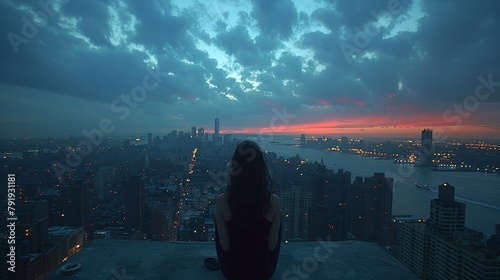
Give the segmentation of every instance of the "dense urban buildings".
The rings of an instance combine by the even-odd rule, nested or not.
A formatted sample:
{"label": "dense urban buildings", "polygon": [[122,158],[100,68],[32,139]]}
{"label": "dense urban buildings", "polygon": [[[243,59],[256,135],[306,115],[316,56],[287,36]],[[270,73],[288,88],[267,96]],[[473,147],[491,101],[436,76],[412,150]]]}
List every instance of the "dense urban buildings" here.
{"label": "dense urban buildings", "polygon": [[[76,147],[82,139],[74,138],[44,140],[37,144],[30,143],[27,147],[36,145],[38,149],[23,148],[24,152],[7,154],[1,159],[5,170],[17,170],[19,201],[23,203],[19,211],[18,238],[21,246],[18,252],[21,260],[29,260],[19,267],[25,277],[42,277],[87,244],[97,239],[138,240],[149,241],[213,241],[215,236],[214,213],[215,197],[226,189],[228,161],[242,135],[220,134],[217,117],[211,142],[203,127],[191,127],[189,131],[172,131],[164,135],[148,134],[142,137],[105,138],[92,154],[81,156],[81,162],[72,168],[64,169],[69,155],[75,156],[68,147]],[[465,228],[465,205],[454,200],[453,186],[440,187],[439,197],[431,201],[431,212],[428,220],[417,219],[410,215],[393,215],[394,192],[400,175],[378,172],[375,166],[369,176],[353,176],[350,170],[328,168],[322,158],[316,161],[294,156],[279,156],[271,150],[265,149],[265,156],[273,182],[272,191],[280,196],[282,208],[282,241],[287,242],[326,240],[357,240],[377,243],[388,249],[420,277],[431,279],[429,275],[445,275],[447,269],[463,269],[463,275],[480,275],[481,271],[489,273],[495,264],[493,260],[500,244],[498,232],[483,244],[481,234]],[[346,138],[307,138],[304,134],[292,141],[303,149],[323,149],[327,153],[337,153],[388,159],[392,165],[409,164],[412,154],[404,152],[417,150],[421,143],[405,142],[377,142]],[[442,152],[452,144],[436,145],[435,157],[460,156],[460,150]],[[470,149],[484,147],[489,152],[495,152],[493,145],[469,145]],[[4,149],[24,146],[11,140],[4,145]],[[443,256],[454,251],[455,267]],[[391,160],[405,158],[405,164]],[[429,167],[428,172],[438,172]]]}
{"label": "dense urban buildings", "polygon": [[455,188],[446,182],[439,186],[439,197],[431,201],[430,210],[430,216],[427,222],[420,222],[406,223],[402,225],[400,253],[399,259],[422,279],[500,279],[500,254],[498,240],[498,228],[495,235],[489,240],[497,240],[483,244],[482,239],[482,233],[475,231],[464,226],[465,222],[465,204],[454,200]]}

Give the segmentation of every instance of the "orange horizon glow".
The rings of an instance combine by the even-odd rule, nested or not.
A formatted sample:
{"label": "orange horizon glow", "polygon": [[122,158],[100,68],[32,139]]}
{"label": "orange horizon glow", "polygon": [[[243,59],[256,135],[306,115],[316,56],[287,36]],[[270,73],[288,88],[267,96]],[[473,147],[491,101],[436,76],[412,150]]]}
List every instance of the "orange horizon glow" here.
{"label": "orange horizon glow", "polygon": [[491,130],[487,128],[479,126],[471,126],[463,127],[459,130],[455,130],[452,126],[444,127],[425,126],[417,127],[377,127],[355,128],[325,129],[308,128],[305,124],[303,128],[297,127],[293,129],[286,129],[270,130],[266,128],[254,128],[232,129],[222,130],[220,134],[256,134],[264,136],[281,135],[295,135],[306,134],[307,137],[313,136],[315,137],[332,136],[371,137],[386,137],[409,138],[420,138],[420,132],[424,129],[430,129],[434,131],[434,139],[444,141],[451,138],[477,138],[500,139],[499,132]]}
{"label": "orange horizon glow", "polygon": [[314,136],[318,137],[336,135],[334,136],[379,137],[401,137],[420,138],[420,132],[424,129],[428,128],[434,130],[434,138],[444,140],[452,138],[493,138],[500,139],[500,130],[495,130],[489,127],[483,125],[467,124],[457,125],[445,122],[440,115],[421,114],[413,115],[401,116],[396,119],[388,115],[384,116],[363,116],[341,120],[335,119],[295,124],[293,119],[286,125],[278,121],[272,122],[267,126],[255,127],[229,127],[220,131],[224,134],[257,134],[265,136],[268,135],[295,135],[306,134],[306,136]]}

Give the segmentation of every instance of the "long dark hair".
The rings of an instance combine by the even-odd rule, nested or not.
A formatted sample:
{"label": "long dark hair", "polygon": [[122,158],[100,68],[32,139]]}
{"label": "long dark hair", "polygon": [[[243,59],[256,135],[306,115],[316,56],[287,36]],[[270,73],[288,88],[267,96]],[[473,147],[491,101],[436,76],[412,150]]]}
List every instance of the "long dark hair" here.
{"label": "long dark hair", "polygon": [[247,140],[239,143],[235,151],[230,164],[229,177],[227,189],[229,207],[233,218],[237,220],[246,220],[255,218],[264,215],[272,209],[270,201],[271,197],[271,192],[270,188],[272,183],[268,170],[266,166],[263,154],[259,147],[255,142]]}

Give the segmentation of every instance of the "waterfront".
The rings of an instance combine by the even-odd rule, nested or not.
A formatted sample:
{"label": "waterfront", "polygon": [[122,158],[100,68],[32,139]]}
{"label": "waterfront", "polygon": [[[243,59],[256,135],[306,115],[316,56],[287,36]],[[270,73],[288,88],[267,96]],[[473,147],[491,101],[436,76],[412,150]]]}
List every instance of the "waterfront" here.
{"label": "waterfront", "polygon": [[494,225],[500,222],[500,175],[493,173],[469,172],[443,172],[433,171],[429,168],[421,168],[406,164],[396,164],[391,160],[376,160],[372,157],[364,157],[347,153],[333,152],[303,148],[292,144],[298,142],[291,140],[282,140],[272,143],[266,139],[258,138],[255,139],[263,149],[270,152],[274,152],[279,156],[292,156],[299,154],[302,158],[319,162],[322,158],[327,168],[335,170],[342,169],[352,172],[352,180],[357,176],[372,176],[374,172],[384,172],[386,176],[394,178],[393,199],[393,215],[411,214],[416,218],[427,219],[429,215],[430,200],[437,197],[437,192],[414,187],[416,182],[433,186],[447,182],[455,187],[455,195],[457,200],[466,204],[466,226],[484,233],[486,239],[494,232]]}

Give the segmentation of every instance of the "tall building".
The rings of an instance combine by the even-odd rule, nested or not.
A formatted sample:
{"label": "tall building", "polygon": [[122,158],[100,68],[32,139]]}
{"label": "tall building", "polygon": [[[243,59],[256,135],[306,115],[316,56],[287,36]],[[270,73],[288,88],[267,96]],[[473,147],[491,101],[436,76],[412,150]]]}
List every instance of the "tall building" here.
{"label": "tall building", "polygon": [[144,228],[144,219],[146,207],[145,198],[145,188],[144,183],[140,176],[131,176],[130,179],[124,182],[123,186],[125,201],[125,223],[126,227],[131,228],[142,231]]}
{"label": "tall building", "polygon": [[148,133],[148,146],[151,147],[153,146],[153,140],[152,133]]}
{"label": "tall building", "polygon": [[456,232],[463,231],[465,227],[465,204],[454,200],[454,187],[446,183],[439,186],[439,190],[438,199],[431,200],[430,212],[430,216],[428,223],[433,233],[445,236],[453,236]]}
{"label": "tall building", "polygon": [[328,208],[328,205],[323,203],[319,203],[312,207],[309,213],[308,226],[308,241],[314,241],[318,239],[316,238],[321,238],[321,240],[341,240],[337,233],[337,229],[336,220],[333,214],[331,214]]}
{"label": "tall building", "polygon": [[218,114],[217,114],[215,119],[214,132],[218,137],[220,132],[219,129],[219,121]]}
{"label": "tall building", "polygon": [[204,142],[204,134],[205,134],[203,126],[202,128],[201,126],[198,130],[198,138],[200,142]]}
{"label": "tall building", "polygon": [[343,240],[347,239],[347,233],[349,228],[350,206],[351,173],[342,169],[339,169],[338,172],[333,173],[328,177],[326,178],[327,182],[331,188],[328,189],[328,202],[329,208],[335,216],[335,225],[336,223],[335,232],[335,240]]}
{"label": "tall building", "polygon": [[311,205],[312,193],[298,186],[294,186],[289,190],[281,191],[280,199],[282,204],[283,229],[283,240],[298,239],[307,240],[308,236],[308,220],[309,212]]}
{"label": "tall building", "polygon": [[168,225],[167,216],[167,208],[165,204],[158,202],[160,201],[155,201],[151,207],[151,232],[153,239],[158,240],[162,240],[167,238],[167,223]]}
{"label": "tall building", "polygon": [[221,143],[219,127],[219,120],[218,115],[217,113],[214,124],[214,128],[213,143],[217,145],[220,145]]}
{"label": "tall building", "polygon": [[399,260],[422,279],[500,279],[500,254],[487,246],[482,241],[482,233],[475,231],[464,226],[465,218],[465,204],[454,201],[454,187],[447,183],[440,185],[438,198],[431,200],[430,217],[427,222],[403,223],[401,231],[401,242]]}
{"label": "tall building", "polygon": [[83,228],[84,232],[90,232],[91,222],[90,223],[91,215],[90,216],[91,208],[91,199],[90,190],[92,182],[85,182],[82,180],[76,180],[73,184],[69,185],[67,191],[67,196],[66,200],[67,204],[72,206],[68,207],[63,215],[68,218],[65,220],[67,221],[66,225],[70,226],[79,227]]}
{"label": "tall building", "polygon": [[115,167],[113,166],[100,166],[97,175],[97,197],[100,199],[104,199],[108,197],[110,193],[110,190],[114,187],[115,171]]}
{"label": "tall building", "polygon": [[420,162],[421,162],[421,166],[423,166],[427,167],[432,166],[432,162],[434,150],[432,131],[433,130],[427,129],[423,129],[421,135],[421,154],[422,158]]}
{"label": "tall building", "polygon": [[305,134],[301,134],[300,143],[302,146],[306,144],[306,139]]}
{"label": "tall building", "polygon": [[192,126],[191,129],[191,138],[196,139],[197,137],[197,131],[195,126]]}
{"label": "tall building", "polygon": [[[19,201],[16,206],[17,221],[15,230],[16,234],[15,252],[16,258],[15,269],[15,273],[8,272],[6,267],[3,267],[9,276],[2,277],[1,279],[42,279],[59,264],[58,260],[57,251],[58,245],[52,242],[48,236],[49,226],[48,216],[49,210],[48,200],[39,200],[31,201]],[[10,245],[6,242],[2,242],[6,250]]]}
{"label": "tall building", "polygon": [[374,176],[363,178],[357,176],[351,186],[350,195],[350,215],[349,224],[350,230],[356,239],[367,241],[375,241],[383,243],[390,243],[389,237],[392,215],[392,197],[393,179],[385,177],[385,173],[375,173]]}

